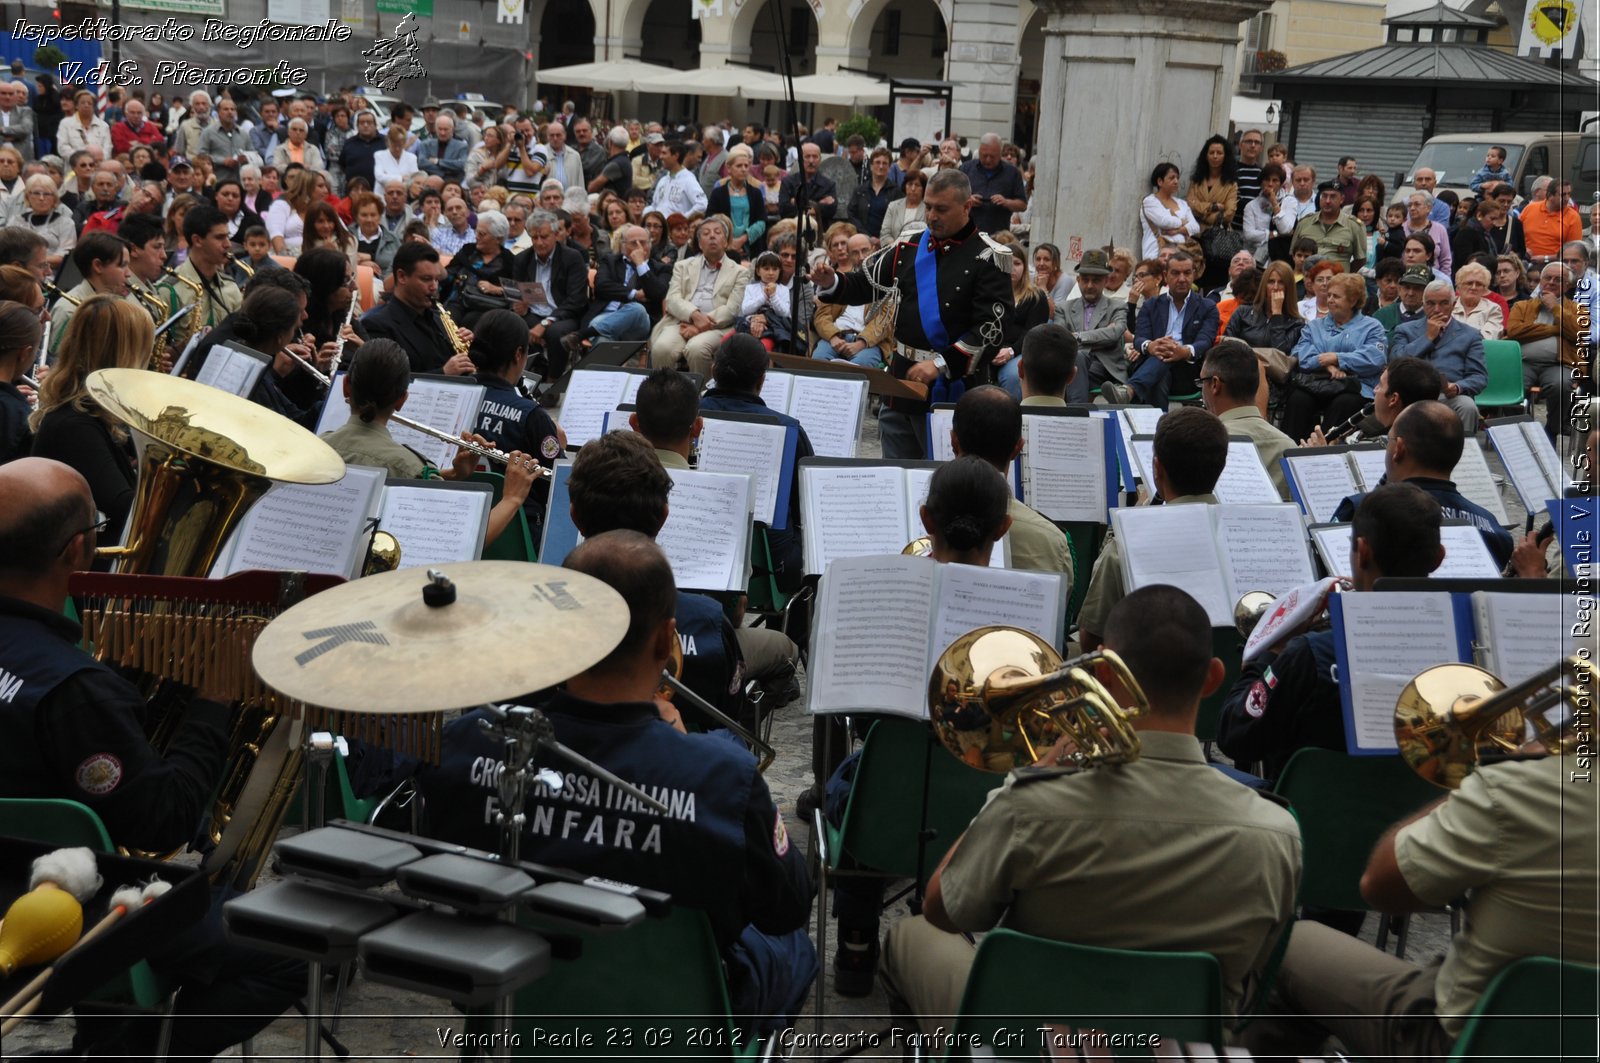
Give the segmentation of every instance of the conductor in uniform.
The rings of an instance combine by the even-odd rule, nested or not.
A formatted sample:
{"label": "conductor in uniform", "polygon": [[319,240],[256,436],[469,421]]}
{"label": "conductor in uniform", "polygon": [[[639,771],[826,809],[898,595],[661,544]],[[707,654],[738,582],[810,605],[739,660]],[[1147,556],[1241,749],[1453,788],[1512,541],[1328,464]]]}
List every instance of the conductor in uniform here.
{"label": "conductor in uniform", "polygon": [[[929,178],[924,198],[927,229],[913,240],[901,241],[877,253],[855,272],[838,274],[824,260],[809,274],[820,301],[853,305],[877,302],[881,297],[899,298],[894,350],[887,368],[893,377],[925,386],[953,402],[960,398],[960,384],[986,351],[999,347],[1003,324],[1013,307],[1009,250],[978,231],[969,218],[970,181],[960,170],[942,170]],[[930,403],[894,397],[888,399],[879,418],[883,457],[891,459],[919,459],[928,456],[925,415]]]}
{"label": "conductor in uniform", "polygon": [[[151,748],[141,723],[145,701],[133,683],[75,646],[81,632],[62,613],[71,574],[90,568],[102,525],[86,480],[69,466],[43,458],[21,458],[0,468],[0,644],[0,797],[57,798],[81,802],[98,815],[116,845],[160,851],[181,847],[194,838],[223,769],[228,744],[229,708],[197,698],[164,757]],[[175,1058],[209,1058],[263,1029],[304,992],[304,965],[226,943],[220,923],[219,895],[208,919],[172,937],[148,959],[153,969],[181,985],[169,1052]],[[74,1051],[138,1058],[156,1053],[155,1023],[132,1029],[110,1019],[84,1020],[81,1010]]]}

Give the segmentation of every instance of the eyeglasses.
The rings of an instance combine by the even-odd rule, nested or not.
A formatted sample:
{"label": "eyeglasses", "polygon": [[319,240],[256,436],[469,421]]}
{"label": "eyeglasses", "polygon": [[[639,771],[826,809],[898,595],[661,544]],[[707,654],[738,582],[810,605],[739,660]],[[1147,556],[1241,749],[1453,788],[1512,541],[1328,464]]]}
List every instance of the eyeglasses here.
{"label": "eyeglasses", "polygon": [[1209,375],[1203,374],[1198,377],[1199,382],[1203,385],[1211,381],[1217,380],[1220,378],[1215,374],[1211,374]]}
{"label": "eyeglasses", "polygon": [[105,531],[109,525],[111,519],[97,510],[95,514],[98,519],[96,523],[73,532],[65,539],[60,549],[64,550],[78,535],[92,534],[97,537]]}

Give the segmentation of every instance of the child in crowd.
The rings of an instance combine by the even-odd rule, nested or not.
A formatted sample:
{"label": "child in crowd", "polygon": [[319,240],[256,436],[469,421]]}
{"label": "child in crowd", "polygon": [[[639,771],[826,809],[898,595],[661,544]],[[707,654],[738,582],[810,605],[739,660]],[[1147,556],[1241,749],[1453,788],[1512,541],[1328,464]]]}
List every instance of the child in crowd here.
{"label": "child in crowd", "polygon": [[756,257],[753,268],[756,279],[746,286],[740,311],[735,323],[735,331],[750,333],[750,319],[758,315],[765,317],[766,326],[760,341],[769,350],[789,351],[792,339],[791,312],[791,286],[781,282],[782,262],[776,253],[768,251]]}
{"label": "child in crowd", "polygon": [[266,229],[260,225],[251,225],[242,232],[242,242],[246,256],[243,260],[250,270],[257,272],[283,267],[271,257],[270,239]]}

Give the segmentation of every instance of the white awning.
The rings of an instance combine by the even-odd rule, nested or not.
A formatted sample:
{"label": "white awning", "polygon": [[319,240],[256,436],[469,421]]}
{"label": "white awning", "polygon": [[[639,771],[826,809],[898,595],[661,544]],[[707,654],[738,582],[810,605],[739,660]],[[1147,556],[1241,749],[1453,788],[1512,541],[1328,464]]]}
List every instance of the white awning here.
{"label": "white awning", "polygon": [[651,88],[639,89],[639,81],[653,82],[660,75],[678,73],[671,68],[634,60],[622,59],[542,69],[536,72],[536,81],[542,85],[557,85],[576,86],[609,91],[657,91]]}
{"label": "white awning", "polygon": [[[735,65],[684,70],[635,60],[623,59],[539,70],[535,79],[541,84],[581,86],[604,90],[769,100],[785,99],[784,80],[776,74]],[[801,79],[796,79],[797,99],[808,99],[800,85]]]}
{"label": "white awning", "polygon": [[871,77],[842,72],[807,75],[793,79],[797,101],[862,107],[887,104],[889,100],[889,84]]}
{"label": "white awning", "polygon": [[1280,101],[1239,95],[1233,95],[1230,102],[1230,121],[1239,126],[1270,126],[1275,129],[1282,115],[1282,106]]}

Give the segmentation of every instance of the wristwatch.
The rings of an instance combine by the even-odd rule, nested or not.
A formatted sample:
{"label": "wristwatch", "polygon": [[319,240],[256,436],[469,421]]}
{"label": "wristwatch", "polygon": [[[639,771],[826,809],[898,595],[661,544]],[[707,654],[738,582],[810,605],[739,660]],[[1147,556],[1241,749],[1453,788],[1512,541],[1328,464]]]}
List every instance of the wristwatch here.
{"label": "wristwatch", "polygon": [[548,328],[554,322],[554,318],[548,317],[541,321],[541,326]]}
{"label": "wristwatch", "polygon": [[940,375],[947,375],[947,364],[945,359],[942,355],[936,353],[930,361],[934,364]]}

